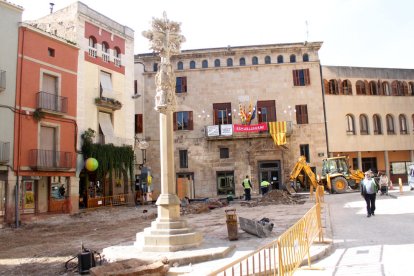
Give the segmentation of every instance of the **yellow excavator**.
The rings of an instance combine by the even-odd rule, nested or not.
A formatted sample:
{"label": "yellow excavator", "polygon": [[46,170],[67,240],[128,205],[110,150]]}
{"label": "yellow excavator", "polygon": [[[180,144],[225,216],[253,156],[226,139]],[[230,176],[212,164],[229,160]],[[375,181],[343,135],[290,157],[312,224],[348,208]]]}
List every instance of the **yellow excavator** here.
{"label": "yellow excavator", "polygon": [[[300,156],[290,175],[290,181],[294,181],[295,185],[298,179],[302,187],[306,187],[306,179],[310,180],[310,184],[315,188],[319,185],[323,185],[325,189],[331,193],[344,193],[348,188],[355,189],[359,189],[359,184],[364,177],[364,173],[359,170],[351,170],[348,163],[348,157],[342,156],[327,158],[323,160],[322,174],[320,178],[317,178],[315,174],[307,163],[305,156]],[[303,175],[303,177],[299,176]]]}

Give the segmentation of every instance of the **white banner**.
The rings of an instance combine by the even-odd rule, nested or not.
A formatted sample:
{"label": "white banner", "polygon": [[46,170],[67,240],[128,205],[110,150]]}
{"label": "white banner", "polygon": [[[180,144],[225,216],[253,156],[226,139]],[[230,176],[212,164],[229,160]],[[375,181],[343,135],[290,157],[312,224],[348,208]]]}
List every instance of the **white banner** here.
{"label": "white banner", "polygon": [[221,135],[226,136],[232,136],[233,132],[232,124],[228,124],[224,125],[220,125],[221,129]]}
{"label": "white banner", "polygon": [[212,126],[207,126],[207,136],[211,137],[212,136],[219,136],[220,132],[219,134],[219,125],[214,125]]}

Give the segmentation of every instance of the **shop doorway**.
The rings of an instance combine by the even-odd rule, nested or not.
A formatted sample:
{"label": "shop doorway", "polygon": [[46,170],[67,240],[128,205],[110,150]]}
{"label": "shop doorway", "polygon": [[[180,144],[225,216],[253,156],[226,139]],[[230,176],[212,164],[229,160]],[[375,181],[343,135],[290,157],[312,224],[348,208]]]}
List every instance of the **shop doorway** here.
{"label": "shop doorway", "polygon": [[5,194],[6,186],[5,181],[1,181],[0,179],[0,216],[4,216],[5,212]]}
{"label": "shop doorway", "polygon": [[228,195],[230,194],[235,195],[234,175],[234,171],[224,171],[222,172],[217,172],[217,194],[220,195]]}
{"label": "shop doorway", "polygon": [[259,186],[261,182],[261,181],[265,179],[271,184],[271,189],[282,189],[280,166],[280,161],[267,161],[265,162],[259,162]]}
{"label": "shop doorway", "polygon": [[33,180],[25,180],[27,181],[23,181],[23,183],[21,187],[21,208],[23,213],[34,213],[35,211],[35,181]]}
{"label": "shop doorway", "polygon": [[177,181],[176,179],[177,187],[177,194],[180,199],[182,199],[186,197],[190,199],[194,199],[195,198],[194,179],[194,173],[177,173]]}
{"label": "shop doorway", "polygon": [[[362,158],[362,171],[366,172],[366,171],[370,170],[376,173],[378,172],[377,165],[377,159],[374,157],[370,157],[372,158]],[[353,158],[353,167],[354,169],[358,168],[358,160],[357,158]]]}

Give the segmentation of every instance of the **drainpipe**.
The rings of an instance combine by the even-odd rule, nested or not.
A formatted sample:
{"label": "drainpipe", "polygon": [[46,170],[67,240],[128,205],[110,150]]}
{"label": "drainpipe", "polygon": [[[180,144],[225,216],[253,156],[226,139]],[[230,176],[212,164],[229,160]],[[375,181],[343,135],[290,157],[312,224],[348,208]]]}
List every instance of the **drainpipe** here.
{"label": "drainpipe", "polygon": [[321,86],[323,105],[323,112],[324,118],[325,132],[326,142],[327,156],[328,158],[330,154],[329,147],[328,132],[326,114],[326,108],[325,99],[324,95],[325,95],[323,79],[322,71],[322,67],[320,63],[319,62],[320,72]]}
{"label": "drainpipe", "polygon": [[[16,178],[15,204],[15,223],[17,229],[19,226],[20,215],[19,212],[19,181],[20,169],[21,147],[21,128],[22,118],[21,114],[22,106],[22,90],[23,66],[24,44],[25,34],[26,28],[21,26],[22,30],[21,55],[20,59],[21,63],[20,65],[19,94],[19,112],[17,112],[18,116],[18,126],[17,130],[18,132],[17,136],[18,138],[17,145]],[[17,101],[15,104],[15,110],[17,110]]]}

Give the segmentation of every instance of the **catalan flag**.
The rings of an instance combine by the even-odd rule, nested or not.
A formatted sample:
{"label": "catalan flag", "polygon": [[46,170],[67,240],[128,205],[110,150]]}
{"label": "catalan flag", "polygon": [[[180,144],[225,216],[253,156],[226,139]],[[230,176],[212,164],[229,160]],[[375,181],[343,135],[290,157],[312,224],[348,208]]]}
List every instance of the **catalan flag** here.
{"label": "catalan flag", "polygon": [[286,129],[287,129],[286,125],[286,121],[281,121],[279,122],[269,122],[269,132],[271,135],[275,144],[279,146],[284,145],[287,143],[286,136]]}

